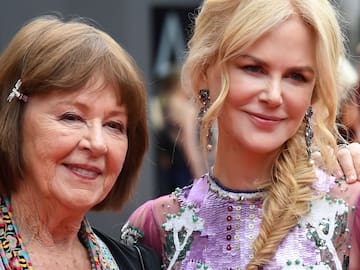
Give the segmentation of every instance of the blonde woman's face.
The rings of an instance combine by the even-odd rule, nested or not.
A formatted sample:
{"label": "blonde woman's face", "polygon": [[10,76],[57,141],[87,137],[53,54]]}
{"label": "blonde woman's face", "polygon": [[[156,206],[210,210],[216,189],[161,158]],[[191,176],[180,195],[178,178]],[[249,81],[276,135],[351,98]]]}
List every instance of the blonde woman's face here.
{"label": "blonde woman's face", "polygon": [[[218,119],[219,137],[219,144],[229,149],[240,148],[253,152],[267,154],[275,151],[285,142],[296,133],[303,120],[306,110],[310,104],[315,82],[316,65],[315,60],[315,43],[313,33],[296,17],[292,17],[263,36],[254,44],[245,51],[241,52],[239,56],[228,63],[229,79],[229,92],[224,105]],[[211,92],[220,88],[220,76],[219,69],[215,67],[208,72],[208,86]]]}
{"label": "blonde woman's face", "polygon": [[74,92],[53,92],[42,95],[30,96],[24,114],[24,139],[25,181],[39,200],[43,199],[51,207],[59,205],[70,208],[74,211],[86,211],[104,199],[113,186],[122,168],[128,148],[127,125],[127,115],[126,108],[118,103],[114,89],[110,84],[102,85],[102,77],[95,77],[84,87]]}

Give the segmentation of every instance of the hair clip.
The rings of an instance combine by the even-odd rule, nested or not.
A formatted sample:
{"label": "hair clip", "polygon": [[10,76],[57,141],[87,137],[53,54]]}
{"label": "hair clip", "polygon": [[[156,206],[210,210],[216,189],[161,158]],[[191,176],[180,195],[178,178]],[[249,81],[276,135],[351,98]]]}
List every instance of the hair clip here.
{"label": "hair clip", "polygon": [[24,100],[22,101],[26,102],[28,98],[29,97],[23,94],[18,91],[22,83],[21,78],[20,80],[19,78],[14,87],[11,91],[8,97],[7,96],[7,101],[10,102],[12,101],[14,97],[16,97],[20,100]]}

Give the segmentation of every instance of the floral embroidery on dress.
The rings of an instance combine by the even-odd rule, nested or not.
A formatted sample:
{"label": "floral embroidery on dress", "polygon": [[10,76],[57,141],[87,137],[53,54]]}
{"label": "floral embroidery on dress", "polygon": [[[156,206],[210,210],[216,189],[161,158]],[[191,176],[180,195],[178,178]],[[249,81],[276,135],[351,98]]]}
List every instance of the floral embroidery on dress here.
{"label": "floral embroidery on dress", "polygon": [[321,263],[317,265],[314,265],[304,268],[305,267],[301,265],[291,264],[290,264],[282,268],[284,270],[331,270],[331,268],[327,265],[325,263]]}
{"label": "floral embroidery on dress", "polygon": [[127,223],[122,227],[121,232],[121,239],[123,239],[124,240],[126,244],[131,245],[137,244],[144,236],[144,232],[143,232],[138,228],[134,226],[132,226]]}
{"label": "floral embroidery on dress", "polygon": [[171,247],[166,249],[167,251],[172,250],[172,252],[167,252],[167,258],[171,258],[167,269],[171,269],[177,260],[184,258],[184,251],[186,251],[186,247],[190,246],[192,240],[191,237],[194,231],[202,231],[204,224],[204,220],[198,217],[195,212],[192,204],[190,204],[186,207],[181,207],[178,214],[171,215],[167,215],[167,220],[162,226],[164,230],[171,233],[167,235],[166,243],[172,243]]}
{"label": "floral embroidery on dress", "polygon": [[[244,269],[253,256],[252,244],[259,232],[262,218],[263,202],[267,191],[259,191],[247,192],[227,190],[213,181],[209,175],[205,175],[194,181],[193,185],[177,190],[170,197],[167,205],[161,198],[161,212],[156,212],[155,216],[162,216],[166,214],[165,221],[162,225],[164,239],[159,239],[163,245],[162,254],[164,261],[164,269],[183,270],[199,270]],[[298,225],[291,229],[281,242],[272,259],[261,269],[266,270],[282,269],[291,270],[348,270],[350,245],[349,208],[347,201],[330,197],[333,188],[337,187],[335,178],[321,172],[317,172],[318,180],[314,186],[314,199],[311,203],[310,212],[299,219]],[[180,213],[170,214],[165,209],[173,209],[172,202],[180,206]],[[151,234],[153,229],[157,231],[158,227],[150,227],[145,232],[145,236]],[[149,204],[150,209],[157,209],[153,205]]]}
{"label": "floral embroidery on dress", "polygon": [[[272,263],[271,263],[263,269],[273,269],[274,265],[281,266],[281,269],[310,269],[317,270],[342,269],[341,263],[336,252],[334,243],[337,243],[339,238],[344,239],[344,235],[350,233],[346,229],[346,224],[348,209],[347,203],[342,199],[336,199],[332,200],[328,194],[320,198],[313,201],[310,213],[301,219],[299,226],[303,228],[298,229],[296,234],[304,241],[304,248],[310,244],[305,244],[307,239],[315,244],[314,247],[320,253],[319,260],[314,263],[303,261],[301,258],[302,254],[295,251],[294,252],[299,258],[292,261],[288,260],[283,263],[278,258]],[[262,191],[249,193],[235,193],[224,190],[213,181],[211,177],[207,177],[208,189],[209,192],[205,200],[214,200],[211,193],[215,194],[217,203],[213,203],[210,205],[223,205],[225,212],[234,213],[235,208],[244,209],[244,207],[250,207],[246,214],[251,218],[261,220],[261,216],[257,217],[257,213],[261,213],[261,203],[267,192]],[[214,261],[212,257],[207,254],[201,261],[196,261],[196,257],[192,257],[191,245],[185,249],[186,254],[181,269],[202,269],[200,268],[209,269]],[[185,189],[175,193],[183,206],[194,202],[189,197],[189,191]],[[250,245],[257,235],[248,234],[250,228],[254,229],[261,224],[260,223],[250,223],[245,235],[237,233],[233,236],[228,234],[229,239],[235,239],[240,234],[253,240],[248,241]],[[228,244],[220,239],[217,242],[219,246],[225,244],[225,250],[236,253],[237,244]],[[280,252],[278,256],[283,257],[282,253],[286,254],[288,246],[279,246]],[[232,222],[238,218],[238,214],[230,214],[225,218]],[[178,224],[185,223],[184,217],[180,214],[177,219]],[[200,214],[203,205],[194,203],[199,207],[193,211]],[[210,222],[207,215],[202,214],[203,223]],[[208,229],[201,228],[201,235],[208,235]],[[171,238],[167,238],[166,245],[170,245]],[[244,247],[240,247],[240,251],[245,252]],[[231,269],[237,269],[236,263]],[[212,259],[207,263],[207,259]],[[249,258],[253,255],[249,254]],[[253,210],[257,212],[252,213]],[[218,269],[219,265],[215,269]]]}
{"label": "floral embroidery on dress", "polygon": [[325,195],[320,199],[312,201],[311,212],[301,219],[300,225],[307,227],[307,238],[315,243],[315,244],[320,251],[323,259],[327,265],[330,265],[336,269],[342,269],[342,265],[338,257],[334,242],[336,242],[336,237],[340,237],[346,233],[347,233],[346,227],[346,223],[348,211],[348,204],[342,199],[334,199],[333,201],[329,195]]}

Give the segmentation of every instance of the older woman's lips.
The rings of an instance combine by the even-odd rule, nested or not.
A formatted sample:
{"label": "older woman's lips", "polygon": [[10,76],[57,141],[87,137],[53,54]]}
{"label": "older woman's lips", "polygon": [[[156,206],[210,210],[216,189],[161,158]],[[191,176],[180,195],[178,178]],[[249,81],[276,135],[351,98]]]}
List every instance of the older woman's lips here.
{"label": "older woman's lips", "polygon": [[77,165],[71,164],[65,164],[65,168],[66,167],[71,171],[78,176],[91,179],[92,178],[96,178],[97,176],[101,174],[101,170],[96,167],[85,165],[81,165],[75,164]]}

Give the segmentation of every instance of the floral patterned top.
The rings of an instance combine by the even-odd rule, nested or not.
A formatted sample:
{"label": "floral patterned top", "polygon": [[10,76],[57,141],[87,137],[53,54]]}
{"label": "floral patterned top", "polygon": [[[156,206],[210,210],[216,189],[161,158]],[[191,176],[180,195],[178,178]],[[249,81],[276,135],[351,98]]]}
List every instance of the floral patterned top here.
{"label": "floral patterned top", "polygon": [[[0,198],[0,270],[30,270],[34,269],[24,243],[13,218],[10,200],[9,198]],[[117,270],[119,269],[110,251],[100,238],[93,232],[86,218],[82,223],[79,233],[79,237],[83,244],[87,247],[91,261],[92,269],[95,270]]]}
{"label": "floral patterned top", "polygon": [[[247,264],[253,256],[252,243],[258,234],[262,216],[262,203],[266,195],[266,191],[242,192],[228,190],[207,174],[195,181],[193,185],[177,190],[171,195],[162,197],[147,202],[136,210],[122,230],[122,238],[130,242],[144,242],[154,248],[163,257],[164,269],[199,270],[232,270],[245,269]],[[360,237],[360,215],[356,208],[360,206],[358,194],[360,194],[360,183],[347,187],[345,182],[341,184],[332,177],[317,169],[318,180],[314,187],[318,196],[312,201],[310,213],[301,218],[297,226],[293,228],[283,240],[269,263],[261,269],[267,270],[274,269],[305,269],[323,270],[359,269],[354,267],[350,268],[351,255],[359,251]]]}

